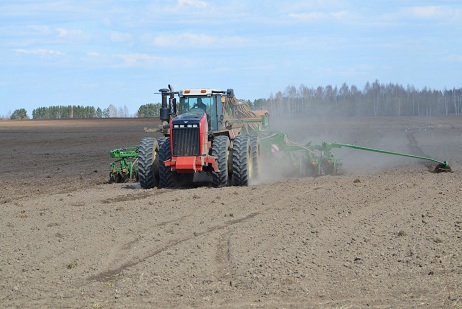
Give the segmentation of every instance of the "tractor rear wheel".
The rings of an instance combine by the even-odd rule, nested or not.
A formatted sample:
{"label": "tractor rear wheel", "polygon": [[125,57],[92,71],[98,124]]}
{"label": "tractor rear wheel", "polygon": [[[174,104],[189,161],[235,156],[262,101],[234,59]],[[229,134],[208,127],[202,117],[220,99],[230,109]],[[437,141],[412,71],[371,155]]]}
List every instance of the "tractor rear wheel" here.
{"label": "tractor rear wheel", "polygon": [[140,145],[138,155],[138,174],[140,185],[143,189],[147,189],[155,187],[158,183],[158,154],[159,148],[158,141],[154,138],[150,137],[142,139]]}
{"label": "tractor rear wheel", "polygon": [[249,136],[243,135],[239,135],[234,139],[233,144],[233,171],[232,182],[234,186],[248,186],[252,178],[252,157],[251,153],[250,140]]}
{"label": "tractor rear wheel", "polygon": [[212,183],[214,187],[222,187],[228,185],[228,164],[229,150],[230,142],[227,136],[222,135],[214,137],[213,144],[211,150],[211,155],[215,157],[218,167],[219,171],[215,172],[214,170],[212,173]]}
{"label": "tractor rear wheel", "polygon": [[171,153],[170,142],[170,138],[166,137],[164,142],[162,144],[159,149],[159,188],[170,188],[177,187],[177,173],[172,171],[171,170],[170,166],[165,166],[165,161],[169,160],[172,156]]}

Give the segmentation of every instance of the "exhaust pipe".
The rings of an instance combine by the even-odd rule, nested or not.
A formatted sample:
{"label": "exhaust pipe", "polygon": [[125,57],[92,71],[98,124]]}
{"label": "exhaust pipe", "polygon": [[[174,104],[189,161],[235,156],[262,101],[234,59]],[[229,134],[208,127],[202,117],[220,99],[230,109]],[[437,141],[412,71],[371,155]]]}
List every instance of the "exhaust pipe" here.
{"label": "exhaust pipe", "polygon": [[162,97],[160,113],[160,119],[163,123],[166,122],[168,123],[170,119],[170,110],[168,106],[168,96],[170,92],[170,90],[168,89],[162,88],[164,89],[159,89],[159,93],[160,92]]}

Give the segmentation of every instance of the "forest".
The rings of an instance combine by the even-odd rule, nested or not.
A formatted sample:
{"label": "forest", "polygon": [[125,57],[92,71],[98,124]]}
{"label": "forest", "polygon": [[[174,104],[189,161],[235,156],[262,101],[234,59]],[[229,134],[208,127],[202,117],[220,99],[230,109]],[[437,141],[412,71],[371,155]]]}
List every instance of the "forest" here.
{"label": "forest", "polygon": [[[119,118],[134,117],[130,115],[128,109],[125,105],[118,108],[111,104],[106,108],[102,109],[91,106],[70,105],[66,106],[53,106],[36,108],[32,112],[32,119],[55,119],[78,118]],[[135,116],[136,117],[155,117],[159,115],[160,103],[152,104],[154,103],[148,103],[140,106]],[[12,115],[11,119],[28,119],[25,109],[21,109],[15,111]]]}
{"label": "forest", "polygon": [[267,99],[254,100],[253,109],[269,109],[272,115],[291,115],[336,116],[354,117],[359,116],[367,117],[404,116],[439,116],[462,115],[462,88],[435,90],[425,87],[419,90],[409,85],[405,87],[399,84],[382,84],[377,80],[372,83],[367,82],[362,90],[354,85],[349,86],[345,83],[340,87],[327,85],[314,88],[301,85],[299,87],[289,86],[283,91],[278,91]]}
{"label": "forest", "polygon": [[[341,87],[329,85],[325,86],[311,87],[302,84],[298,87],[288,85],[284,91],[278,91],[266,98],[244,101],[254,109],[268,109],[272,115],[284,115],[361,117],[439,116],[462,115],[462,88],[456,88],[439,90],[428,88],[418,89],[411,85],[405,86],[393,83],[384,84],[376,80],[372,83],[367,82],[362,89],[354,85],[343,83]],[[90,106],[82,106],[76,105],[42,107],[32,110],[32,119],[88,118],[141,117],[158,117],[160,108],[160,103],[141,104],[135,115],[130,115],[126,106],[116,108],[113,104],[103,109]],[[11,119],[29,119],[27,112],[23,109],[18,109],[11,115]]]}
{"label": "forest", "polygon": [[130,117],[127,106],[125,106],[122,108],[117,108],[111,104],[107,108],[103,109],[90,106],[71,105],[65,106],[55,106],[43,107],[37,108],[32,111],[32,119],[55,119],[78,118],[105,118],[126,117]]}

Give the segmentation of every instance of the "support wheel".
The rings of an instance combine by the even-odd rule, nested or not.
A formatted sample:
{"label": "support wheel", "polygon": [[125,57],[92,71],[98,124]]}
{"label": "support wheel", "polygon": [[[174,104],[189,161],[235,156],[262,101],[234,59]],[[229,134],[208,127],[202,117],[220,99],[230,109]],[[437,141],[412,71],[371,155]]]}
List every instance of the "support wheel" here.
{"label": "support wheel", "polygon": [[222,187],[228,185],[228,164],[229,150],[230,142],[228,136],[216,136],[213,141],[213,144],[211,149],[211,153],[216,159],[219,171],[218,172],[212,171],[212,183],[214,187]]}
{"label": "support wheel", "polygon": [[250,140],[249,136],[243,135],[239,135],[234,139],[233,144],[233,171],[232,182],[234,186],[248,186],[252,177],[252,157],[251,153]]}
{"label": "support wheel", "polygon": [[154,137],[149,137],[143,139],[140,144],[138,155],[138,174],[140,185],[143,189],[147,189],[155,187],[158,183],[158,155],[159,147],[158,142]]}

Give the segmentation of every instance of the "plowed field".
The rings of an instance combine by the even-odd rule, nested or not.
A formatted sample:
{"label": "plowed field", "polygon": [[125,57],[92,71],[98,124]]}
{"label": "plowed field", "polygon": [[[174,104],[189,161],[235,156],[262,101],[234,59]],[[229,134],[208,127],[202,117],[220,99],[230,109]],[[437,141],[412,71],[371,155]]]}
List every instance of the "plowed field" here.
{"label": "plowed field", "polygon": [[319,119],[276,121],[272,129],[288,132],[290,139],[299,143],[334,141],[416,154],[449,161],[453,172],[436,174],[430,172],[433,165],[413,159],[342,148],[334,151],[343,162],[343,175],[312,178],[281,178],[267,167],[265,181],[248,187],[169,189],[140,189],[136,183],[108,184],[110,149],[135,145],[146,135],[142,128],[157,126],[154,120],[126,119],[32,121],[0,121],[0,208],[0,308],[374,308],[460,308],[462,304],[462,117],[447,118]]}

